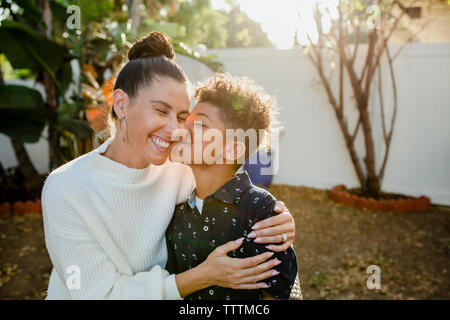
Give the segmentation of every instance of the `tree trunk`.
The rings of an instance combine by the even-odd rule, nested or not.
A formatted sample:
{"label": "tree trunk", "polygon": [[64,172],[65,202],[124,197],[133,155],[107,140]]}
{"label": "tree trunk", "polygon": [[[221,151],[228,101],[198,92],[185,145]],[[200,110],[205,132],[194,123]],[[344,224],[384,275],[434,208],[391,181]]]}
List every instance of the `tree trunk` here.
{"label": "tree trunk", "polygon": [[[49,165],[50,169],[54,169],[62,164],[60,146],[60,135],[57,129],[58,113],[59,106],[58,97],[58,92],[55,84],[53,80],[47,72],[43,70],[43,79],[46,95],[46,103],[45,103],[47,110],[49,149]],[[47,28],[46,32],[40,32],[49,38],[51,37],[52,31],[52,23],[53,19],[52,14],[48,0],[38,0],[37,3],[42,12],[42,16]]]}
{"label": "tree trunk", "polygon": [[62,161],[60,155],[60,135],[58,130],[57,130],[58,112],[59,105],[58,100],[58,96],[55,85],[49,74],[46,72],[43,73],[44,80],[44,84],[47,98],[46,99],[48,126],[49,151],[50,169],[54,169],[61,165]]}
{"label": "tree trunk", "polygon": [[41,187],[42,182],[42,178],[35,168],[31,161],[25,148],[24,143],[15,139],[11,139],[11,141],[17,160],[19,164],[19,168],[24,178],[24,184],[27,191],[32,192],[36,191],[37,189]]}
{"label": "tree trunk", "polygon": [[129,0],[128,3],[130,19],[132,20],[132,30],[136,30],[137,31],[140,25],[141,21],[141,10],[142,0]]}
{"label": "tree trunk", "polygon": [[366,106],[360,107],[361,125],[362,123],[365,144],[366,154],[364,158],[365,165],[366,171],[366,180],[363,186],[364,193],[372,197],[377,198],[380,194],[380,187],[379,178],[376,172],[375,163],[375,155],[374,144],[372,135],[372,131],[369,114],[368,113],[368,107],[366,103]]}
{"label": "tree trunk", "polygon": [[[364,193],[372,197],[378,197],[380,193],[380,187],[379,178],[377,175],[375,165],[375,155],[374,144],[372,134],[372,128],[368,108],[370,90],[365,91],[362,86],[362,82],[358,78],[353,64],[350,60],[344,59],[347,72],[349,76],[350,82],[356,102],[356,105],[358,109],[363,131],[365,150],[366,148],[366,154],[364,158],[366,173],[365,172],[366,177],[364,182],[361,186]],[[345,51],[341,51],[341,56],[345,58]],[[368,57],[366,61],[371,61],[372,57]],[[369,52],[368,55],[373,54]],[[341,50],[345,50],[342,47]]]}
{"label": "tree trunk", "polygon": [[10,182],[9,183],[9,178],[6,171],[0,161],[0,179],[1,185],[6,186],[8,186]]}

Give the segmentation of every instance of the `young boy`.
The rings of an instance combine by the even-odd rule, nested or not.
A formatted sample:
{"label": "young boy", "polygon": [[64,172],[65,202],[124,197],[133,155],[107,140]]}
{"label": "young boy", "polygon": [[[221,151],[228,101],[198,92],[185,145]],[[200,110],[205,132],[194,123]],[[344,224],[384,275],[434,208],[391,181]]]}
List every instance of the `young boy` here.
{"label": "young boy", "polygon": [[[166,268],[171,274],[183,272],[202,263],[215,248],[229,241],[244,237],[243,244],[229,256],[243,258],[257,255],[268,250],[265,244],[259,244],[256,239],[249,238],[252,228],[258,221],[273,215],[273,210],[276,200],[270,193],[252,184],[248,175],[242,168],[242,164],[261,144],[259,130],[269,131],[273,120],[272,113],[275,102],[265,94],[262,88],[256,86],[246,79],[218,73],[196,90],[194,95],[198,103],[185,122],[192,138],[190,166],[196,179],[196,188],[186,202],[176,206],[173,218],[166,232],[166,237],[169,256]],[[288,299],[297,274],[297,263],[294,249],[290,248],[284,252],[275,252],[274,257],[281,262],[274,268],[279,274],[265,280],[269,287],[263,290],[237,290],[214,286],[190,294],[184,299],[212,299],[216,300],[277,298]],[[255,130],[257,138],[253,145],[248,139],[236,137],[226,140],[226,129]],[[222,133],[223,141],[216,135],[213,142],[218,148],[209,153],[212,159],[204,159],[206,149],[212,151],[210,146],[205,143],[203,134],[209,130]],[[202,134],[198,135],[195,130],[202,130]]]}

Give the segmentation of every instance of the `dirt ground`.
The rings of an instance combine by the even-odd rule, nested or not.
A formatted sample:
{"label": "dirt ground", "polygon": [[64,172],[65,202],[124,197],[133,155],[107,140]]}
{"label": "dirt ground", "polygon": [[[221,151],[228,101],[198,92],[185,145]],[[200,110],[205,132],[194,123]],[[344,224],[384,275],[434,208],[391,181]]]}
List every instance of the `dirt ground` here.
{"label": "dirt ground", "polygon": [[[299,264],[300,276],[304,299],[450,299],[450,209],[446,207],[433,207],[427,212],[406,213],[372,212],[338,205],[331,200],[327,191],[301,187],[292,187],[277,185],[271,187],[270,191],[278,198],[284,201],[295,218],[297,227],[295,246]],[[24,217],[0,217],[0,299],[44,299],[52,264],[45,249],[41,214],[32,214]],[[369,276],[366,269],[371,265],[379,266],[381,273],[381,289],[368,289],[366,283]]]}

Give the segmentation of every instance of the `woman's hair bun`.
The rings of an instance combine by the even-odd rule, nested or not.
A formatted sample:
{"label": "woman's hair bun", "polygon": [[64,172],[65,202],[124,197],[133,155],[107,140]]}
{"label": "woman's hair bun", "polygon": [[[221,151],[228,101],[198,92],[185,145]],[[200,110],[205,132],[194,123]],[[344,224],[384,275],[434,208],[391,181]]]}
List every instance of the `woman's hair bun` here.
{"label": "woman's hair bun", "polygon": [[136,41],[133,45],[128,52],[128,60],[132,60],[142,58],[164,56],[171,60],[173,60],[175,56],[175,53],[169,37],[165,34],[160,32],[150,32],[148,35]]}

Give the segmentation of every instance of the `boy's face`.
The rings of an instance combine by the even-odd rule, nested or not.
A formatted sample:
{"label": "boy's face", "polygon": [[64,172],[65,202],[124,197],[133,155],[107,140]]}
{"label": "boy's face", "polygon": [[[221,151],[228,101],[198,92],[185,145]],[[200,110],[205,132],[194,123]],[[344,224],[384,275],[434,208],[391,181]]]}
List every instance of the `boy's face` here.
{"label": "boy's face", "polygon": [[219,109],[210,103],[206,102],[201,102],[196,105],[190,114],[186,119],[186,129],[189,130],[191,138],[191,163],[196,164],[206,164],[221,163],[225,161],[223,157],[225,146],[226,148],[225,138],[226,126],[221,117]]}

